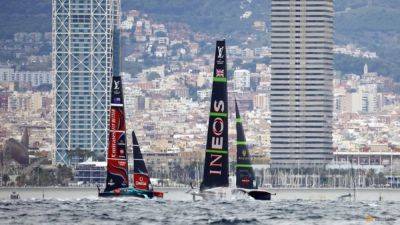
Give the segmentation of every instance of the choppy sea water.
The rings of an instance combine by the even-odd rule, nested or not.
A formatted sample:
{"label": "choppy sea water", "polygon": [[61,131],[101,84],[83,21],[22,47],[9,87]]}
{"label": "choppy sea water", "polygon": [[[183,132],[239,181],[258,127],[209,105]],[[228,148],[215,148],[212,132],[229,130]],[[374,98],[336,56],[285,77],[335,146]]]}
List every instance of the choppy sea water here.
{"label": "choppy sea water", "polygon": [[[30,191],[20,191],[22,199],[18,200],[10,200],[5,197],[5,191],[0,191],[0,224],[108,224],[216,224],[276,224],[280,225],[325,224],[331,225],[340,224],[400,224],[400,199],[388,199],[383,201],[373,200],[362,200],[352,201],[330,200],[308,198],[304,191],[290,191],[298,194],[299,199],[287,199],[280,197],[268,202],[257,201],[245,198],[235,198],[212,201],[199,201],[193,202],[183,190],[172,190],[168,192],[163,200],[150,200],[130,198],[117,198],[99,199],[92,191],[54,191],[44,190],[45,198],[36,196],[41,192]],[[77,198],[79,194],[83,195]],[[304,199],[300,199],[303,195]]]}

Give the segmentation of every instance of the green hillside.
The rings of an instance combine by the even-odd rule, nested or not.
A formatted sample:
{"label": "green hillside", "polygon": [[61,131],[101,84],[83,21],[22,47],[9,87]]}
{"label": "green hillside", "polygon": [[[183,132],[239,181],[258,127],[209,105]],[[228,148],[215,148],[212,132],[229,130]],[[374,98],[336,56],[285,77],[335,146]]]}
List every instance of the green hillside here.
{"label": "green hillside", "polygon": [[0,29],[0,39],[12,38],[14,33],[21,32],[47,32],[51,31],[51,0],[0,0],[0,22],[1,20]]}
{"label": "green hillside", "polygon": [[[245,40],[252,35],[266,41],[258,43],[265,45],[268,36],[264,37],[251,28],[253,21],[258,20],[268,21],[270,0],[218,0],[148,0],[144,1],[122,0],[122,7],[124,11],[136,9],[146,13],[160,22],[175,21],[189,24],[194,31],[207,33],[216,37],[227,37],[233,43]],[[399,0],[334,0],[336,13],[336,27],[335,40],[336,44],[344,44],[353,43],[370,51],[375,51],[380,58],[371,62],[379,73],[400,79],[400,66],[398,62],[400,55],[400,7]],[[1,5],[0,10],[0,39],[11,38],[15,32],[45,32],[51,30],[51,0],[0,0]],[[363,59],[354,59],[357,63],[341,65],[340,60],[344,57],[338,56],[336,65],[345,71],[355,71],[360,70],[356,66],[363,63]],[[252,15],[247,19],[240,18],[245,11],[251,11]]]}
{"label": "green hillside", "polygon": [[[144,2],[125,0],[122,6],[123,10],[138,9],[149,14],[153,18],[163,21],[177,21],[186,23],[190,25],[192,29],[196,31],[209,33],[227,37],[240,33],[242,36],[252,34],[250,33],[255,31],[251,29],[252,22],[255,20],[266,20],[267,16],[267,5],[265,0],[253,0],[251,4],[245,1],[235,0],[221,0],[217,1],[213,0],[196,0],[192,1],[184,0],[165,0],[161,1],[157,0],[147,0]],[[252,16],[248,19],[242,19],[239,17],[246,11],[252,11]]]}
{"label": "green hillside", "polygon": [[[379,59],[373,60],[350,59],[354,63],[341,64],[339,59],[336,63],[336,68],[346,71],[356,70],[355,66],[367,62],[373,67],[370,68],[381,73],[379,74],[390,76],[400,82],[400,64],[398,63],[400,55],[400,5],[398,0],[354,0],[350,1],[346,0],[335,0],[337,13],[336,14],[336,43],[340,44],[355,43],[359,46],[364,47],[370,51],[377,52]],[[345,57],[337,57],[342,59]]]}

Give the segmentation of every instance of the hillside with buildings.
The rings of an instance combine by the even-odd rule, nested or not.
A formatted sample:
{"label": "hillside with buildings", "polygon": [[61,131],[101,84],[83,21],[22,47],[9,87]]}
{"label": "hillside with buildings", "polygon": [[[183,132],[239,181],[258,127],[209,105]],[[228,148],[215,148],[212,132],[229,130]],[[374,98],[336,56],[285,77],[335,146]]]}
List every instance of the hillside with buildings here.
{"label": "hillside with buildings", "polygon": [[[124,1],[121,29],[123,55],[122,59],[127,123],[128,131],[135,130],[140,141],[144,156],[149,163],[149,171],[153,177],[166,178],[185,183],[199,179],[203,158],[209,102],[211,92],[215,39],[229,32],[227,65],[229,80],[229,90],[235,93],[240,105],[249,148],[252,152],[254,162],[259,165],[268,165],[271,149],[271,118],[270,95],[272,91],[271,50],[268,39],[270,27],[265,10],[266,1],[220,1],[216,8],[215,1],[204,0],[202,5],[196,2],[171,0],[163,2],[150,0],[140,4],[135,1]],[[333,76],[333,115],[333,156],[335,161],[348,166],[349,161],[356,159],[360,169],[373,168],[378,172],[386,172],[393,159],[400,162],[400,95],[400,84],[387,75],[396,76],[394,63],[397,58],[385,58],[392,52],[368,47],[357,42],[366,36],[357,35],[350,39],[353,29],[363,33],[363,20],[358,24],[341,22],[336,37],[339,41],[333,46],[336,70]],[[51,46],[50,20],[44,19],[47,28],[23,29],[15,25],[13,34],[0,41],[1,66],[0,73],[0,150],[19,145],[27,127],[30,141],[22,149],[29,154],[30,165],[41,162],[43,170],[56,176],[58,169],[50,164],[55,161],[55,118],[54,109],[62,107],[54,101],[56,87],[52,93],[51,85],[58,81],[51,74]],[[15,160],[9,160],[10,180],[27,184],[43,173],[34,171]],[[341,5],[337,7],[339,18],[382,5],[374,0],[367,6],[361,1],[347,2],[337,0]],[[86,170],[101,171],[105,164],[90,161],[80,164],[82,171],[77,170],[75,174],[79,182],[88,182],[83,175]],[[91,157],[86,148],[75,148],[64,156],[67,162],[73,158],[77,162],[85,161]],[[50,6],[48,1],[37,1],[40,9],[26,9],[25,14],[39,15]],[[371,29],[364,29],[369,33],[380,32],[388,37],[392,32],[371,23]],[[87,95],[83,94],[77,101],[87,106],[84,99]],[[23,178],[24,171],[32,172],[33,176]],[[233,106],[233,93],[229,93],[230,99],[229,105]],[[104,181],[104,173],[95,178]],[[14,7],[21,7],[20,3],[11,2]],[[397,35],[395,28],[393,38]],[[234,140],[235,132],[230,138]],[[235,149],[231,148],[233,157]]]}
{"label": "hillside with buildings", "polygon": [[[173,21],[186,24],[195,32],[216,37],[226,37],[229,41],[229,45],[244,42],[251,46],[269,46],[269,37],[268,32],[270,24],[269,17],[270,0],[262,0],[232,1],[228,0],[218,1],[208,0],[197,2],[171,0],[165,1],[152,0],[142,1],[132,1],[122,0],[122,10],[126,12],[135,9],[147,14],[156,21],[166,23]],[[397,80],[400,79],[400,66],[396,60],[400,55],[400,48],[398,42],[400,35],[400,19],[398,2],[394,0],[359,0],[355,1],[335,0],[336,19],[335,24],[335,43],[340,46],[351,44],[366,51],[376,52],[377,58],[369,59],[354,57],[347,57],[339,54],[335,60],[335,68],[346,73],[351,72],[359,72],[360,65],[368,63],[371,68],[385,76],[389,76]],[[26,33],[35,32],[43,33],[51,31],[51,0],[23,0],[19,1],[8,1],[0,10],[0,19],[5,23],[1,28],[0,37],[0,61],[19,60],[10,49],[2,49],[1,47],[15,38],[15,34],[22,32]],[[40,54],[49,54],[49,45],[39,46],[37,50]],[[28,4],[32,7],[24,7]],[[345,61],[350,63],[341,63]]]}

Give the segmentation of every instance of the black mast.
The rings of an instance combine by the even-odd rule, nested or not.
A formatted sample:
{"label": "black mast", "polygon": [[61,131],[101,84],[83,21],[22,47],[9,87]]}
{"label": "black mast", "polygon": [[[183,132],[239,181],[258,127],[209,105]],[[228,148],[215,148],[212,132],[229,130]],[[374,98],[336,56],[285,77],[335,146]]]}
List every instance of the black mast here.
{"label": "black mast", "polygon": [[228,178],[229,174],[228,148],[228,107],[227,84],[226,57],[226,51],[225,40],[221,40],[216,42],[215,60],[213,78],[213,82],[211,102],[209,120],[204,169],[203,180],[200,189],[202,190],[215,187],[225,187],[229,186],[229,182]]}
{"label": "black mast", "polygon": [[251,160],[247,146],[246,140],[240,115],[236,99],[235,98],[236,120],[237,144],[237,154],[236,177],[236,186],[239,188],[251,189],[255,189],[257,187],[254,183],[255,177],[254,171],[251,164]]}

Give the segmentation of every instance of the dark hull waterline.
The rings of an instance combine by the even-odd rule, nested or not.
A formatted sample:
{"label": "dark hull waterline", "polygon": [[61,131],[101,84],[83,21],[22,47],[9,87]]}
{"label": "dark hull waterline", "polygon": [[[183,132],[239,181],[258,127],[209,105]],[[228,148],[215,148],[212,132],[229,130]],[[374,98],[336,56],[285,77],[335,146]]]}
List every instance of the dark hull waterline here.
{"label": "dark hull waterline", "polygon": [[255,189],[248,189],[236,188],[238,189],[234,189],[233,192],[240,192],[246,194],[256,200],[262,200],[267,201],[271,200],[271,193],[265,190]]}
{"label": "dark hull waterline", "polygon": [[161,198],[163,197],[163,193],[161,192],[152,191],[148,190],[141,190],[133,188],[129,187],[131,188],[125,188],[117,189],[112,191],[106,192],[99,192],[98,195],[100,197],[134,197],[139,198],[152,199],[153,197],[157,197]]}
{"label": "dark hull waterline", "polygon": [[194,201],[195,199],[196,201],[196,196],[198,196],[205,200],[210,200],[221,199],[226,198],[230,196],[239,194],[240,195],[246,195],[256,200],[266,201],[270,201],[271,199],[271,193],[265,190],[257,189],[251,189],[235,188],[231,189],[231,188],[220,187],[218,188],[214,188],[192,193]]}

